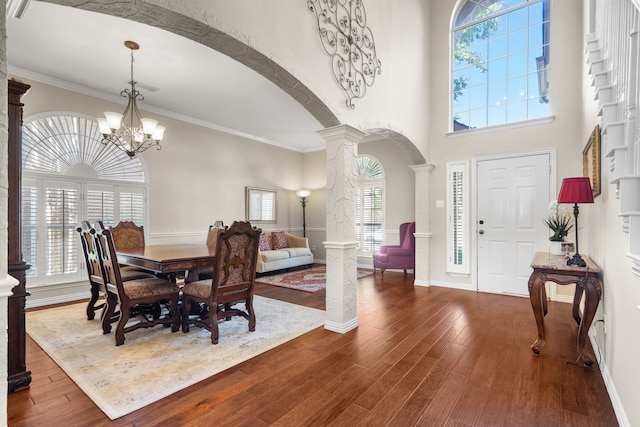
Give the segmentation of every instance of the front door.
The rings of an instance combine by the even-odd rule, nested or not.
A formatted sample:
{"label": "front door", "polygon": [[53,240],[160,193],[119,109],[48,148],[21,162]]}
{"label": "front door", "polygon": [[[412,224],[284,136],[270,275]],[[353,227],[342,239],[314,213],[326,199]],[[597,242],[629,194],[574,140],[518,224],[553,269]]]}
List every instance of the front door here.
{"label": "front door", "polygon": [[528,294],[527,282],[531,272],[530,264],[535,252],[548,250],[548,240],[549,232],[543,221],[548,214],[548,206],[550,199],[550,153],[477,161],[477,200],[478,212],[476,228],[477,232],[477,242],[478,290],[486,292],[524,295]]}

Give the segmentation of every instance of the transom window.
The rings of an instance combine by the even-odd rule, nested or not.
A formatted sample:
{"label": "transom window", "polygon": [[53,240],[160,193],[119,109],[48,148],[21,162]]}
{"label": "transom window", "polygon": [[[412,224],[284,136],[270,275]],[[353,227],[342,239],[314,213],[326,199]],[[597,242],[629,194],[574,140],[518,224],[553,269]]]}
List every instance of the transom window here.
{"label": "transom window", "polygon": [[359,254],[363,256],[369,256],[378,251],[383,242],[384,230],[384,173],[382,168],[378,161],[369,156],[360,156],[358,159],[358,183],[356,207],[356,237],[358,241],[358,246]]}
{"label": "transom window", "polygon": [[452,64],[452,129],[456,131],[504,124],[549,116],[549,0],[466,0],[460,7],[455,17],[452,32],[453,41]]}
{"label": "transom window", "polygon": [[23,128],[22,233],[23,259],[32,267],[27,271],[30,286],[35,286],[80,280],[87,278],[80,243],[76,229],[81,221],[87,220],[93,223],[100,220],[108,227],[122,220],[131,220],[140,225],[146,225],[147,210],[145,174],[139,158],[131,159],[123,152],[112,146],[100,143],[102,139],[96,120],[72,114],[57,114],[27,120]]}

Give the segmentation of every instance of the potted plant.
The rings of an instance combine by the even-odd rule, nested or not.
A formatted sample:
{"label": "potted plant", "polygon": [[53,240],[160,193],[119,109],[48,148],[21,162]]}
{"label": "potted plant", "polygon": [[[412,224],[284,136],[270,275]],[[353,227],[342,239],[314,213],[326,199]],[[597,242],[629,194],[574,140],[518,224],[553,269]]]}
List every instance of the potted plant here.
{"label": "potted plant", "polygon": [[552,242],[557,242],[557,244],[551,244],[551,253],[558,255],[562,254],[561,247],[561,242],[563,242],[568,233],[573,227],[571,214],[569,210],[560,205],[554,199],[549,206],[549,216],[544,221],[545,223],[553,233],[548,239]]}

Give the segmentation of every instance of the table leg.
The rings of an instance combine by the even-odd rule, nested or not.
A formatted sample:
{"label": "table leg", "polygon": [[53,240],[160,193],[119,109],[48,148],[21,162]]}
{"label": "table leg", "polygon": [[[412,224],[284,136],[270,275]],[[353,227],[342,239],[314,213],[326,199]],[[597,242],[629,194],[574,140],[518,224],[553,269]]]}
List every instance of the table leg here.
{"label": "table leg", "polygon": [[600,280],[594,277],[586,277],[575,286],[583,288],[585,295],[585,299],[584,316],[578,330],[578,341],[577,343],[579,356],[582,360],[585,366],[591,366],[595,360],[594,356],[587,348],[587,342],[588,332],[596,312],[602,292]]}
{"label": "table leg", "polygon": [[581,324],[581,319],[579,311],[580,302],[582,298],[584,291],[583,287],[580,284],[576,283],[573,304],[573,312],[572,312],[574,320],[577,322],[577,326]]}
{"label": "table leg", "polygon": [[528,286],[531,304],[536,322],[538,334],[537,340],[532,344],[531,348],[534,354],[538,355],[546,343],[545,339],[544,316],[546,313],[546,301],[545,297],[546,293],[544,287],[546,281],[544,273],[538,273],[534,271],[530,277],[528,282]]}

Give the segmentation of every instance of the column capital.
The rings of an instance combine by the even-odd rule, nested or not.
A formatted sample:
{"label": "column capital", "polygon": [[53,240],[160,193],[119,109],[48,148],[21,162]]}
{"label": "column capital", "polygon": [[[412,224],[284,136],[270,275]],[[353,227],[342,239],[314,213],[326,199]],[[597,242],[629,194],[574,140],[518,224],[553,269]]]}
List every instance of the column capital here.
{"label": "column capital", "polygon": [[318,132],[327,142],[335,140],[348,140],[357,143],[361,142],[364,137],[366,133],[349,125],[339,125],[331,127],[318,131]]}
{"label": "column capital", "polygon": [[423,163],[425,164],[412,165],[408,166],[416,173],[426,172],[430,173],[435,169],[436,165],[428,163]]}

